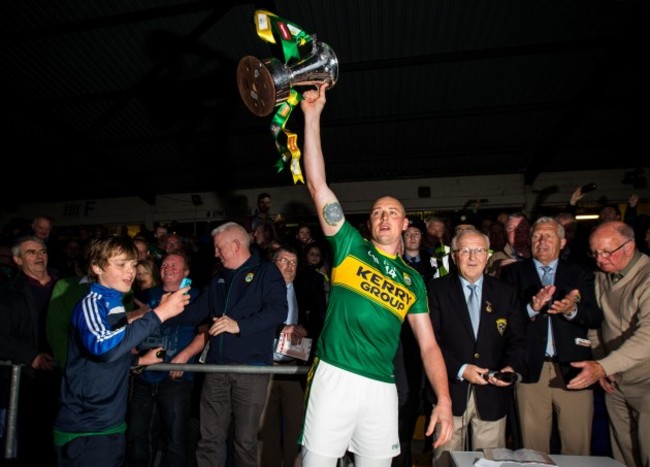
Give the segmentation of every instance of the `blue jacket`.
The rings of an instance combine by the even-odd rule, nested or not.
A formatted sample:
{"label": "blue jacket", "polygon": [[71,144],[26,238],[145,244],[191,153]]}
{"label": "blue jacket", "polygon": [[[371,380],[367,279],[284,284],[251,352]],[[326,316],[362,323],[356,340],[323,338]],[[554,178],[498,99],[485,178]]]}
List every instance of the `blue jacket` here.
{"label": "blue jacket", "polygon": [[[137,350],[142,351],[161,346],[165,349],[164,363],[169,363],[174,356],[190,344],[196,335],[196,326],[189,324],[176,324],[179,319],[178,315],[165,322],[155,331],[148,337],[138,345]],[[162,296],[166,293],[161,286],[156,286],[146,290],[142,293],[143,301],[152,309],[159,306]],[[146,371],[134,377],[148,383],[155,384],[169,379],[169,371]],[[196,288],[189,290],[190,302],[194,301],[199,296],[199,292]],[[185,371],[181,379],[193,382],[194,376],[193,372]],[[193,357],[188,360],[188,364],[195,363],[196,357]]]}
{"label": "blue jacket", "polygon": [[226,270],[225,274],[215,276],[200,296],[180,316],[193,320],[198,317],[217,317],[225,314],[238,322],[240,332],[236,334],[225,333],[210,337],[210,346],[205,363],[216,364],[271,365],[273,357],[273,345],[275,328],[286,320],[288,311],[285,281],[275,264],[261,261],[258,254],[254,254],[241,266],[235,270]]}
{"label": "blue jacket", "polygon": [[123,294],[119,292],[96,283],[92,283],[88,294],[77,305],[72,316],[70,340],[68,346],[68,355],[61,388],[60,407],[55,423],[55,430],[67,433],[79,433],[100,432],[112,429],[125,424],[127,407],[129,370],[131,365],[131,350],[149,335],[160,327],[161,321],[155,313],[149,313],[127,325],[125,308],[122,302]]}

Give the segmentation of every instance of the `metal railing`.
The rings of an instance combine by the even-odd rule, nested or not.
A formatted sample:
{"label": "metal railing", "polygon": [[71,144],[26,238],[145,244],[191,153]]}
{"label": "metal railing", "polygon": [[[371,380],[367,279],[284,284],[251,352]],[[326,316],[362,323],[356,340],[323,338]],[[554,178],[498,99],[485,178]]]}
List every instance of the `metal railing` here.
{"label": "metal railing", "polygon": [[10,385],[8,406],[6,409],[5,434],[4,432],[5,442],[5,454],[4,458],[9,459],[15,457],[16,434],[17,416],[19,394],[22,365],[16,365],[6,361],[0,361],[0,366],[11,366],[11,383]]}
{"label": "metal railing", "polygon": [[[223,365],[201,364],[180,364],[160,363],[144,367],[144,371],[185,371],[209,373],[222,373],[275,374],[290,375],[306,374],[310,366],[286,365]],[[7,408],[4,459],[15,459],[17,416],[21,375],[23,365],[13,364],[7,361],[0,361],[0,366],[11,366],[11,382],[9,400],[9,404]]]}

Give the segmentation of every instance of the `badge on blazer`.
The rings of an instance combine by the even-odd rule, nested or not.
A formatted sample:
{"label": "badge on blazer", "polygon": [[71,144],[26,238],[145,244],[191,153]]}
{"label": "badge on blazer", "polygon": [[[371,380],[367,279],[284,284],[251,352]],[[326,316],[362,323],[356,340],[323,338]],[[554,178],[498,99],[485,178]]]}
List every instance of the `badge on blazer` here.
{"label": "badge on blazer", "polygon": [[250,283],[252,281],[254,277],[254,273],[250,272],[245,276],[245,282]]}
{"label": "badge on blazer", "polygon": [[578,291],[577,295],[574,297],[574,301],[577,305],[578,304],[581,302],[581,295],[579,291]]}
{"label": "badge on blazer", "polygon": [[486,302],[486,306],[485,308],[486,312],[490,313],[494,310],[493,309],[491,302],[487,301]]}
{"label": "badge on blazer", "polygon": [[507,320],[504,318],[498,318],[496,322],[497,329],[500,335],[503,336],[507,327]]}

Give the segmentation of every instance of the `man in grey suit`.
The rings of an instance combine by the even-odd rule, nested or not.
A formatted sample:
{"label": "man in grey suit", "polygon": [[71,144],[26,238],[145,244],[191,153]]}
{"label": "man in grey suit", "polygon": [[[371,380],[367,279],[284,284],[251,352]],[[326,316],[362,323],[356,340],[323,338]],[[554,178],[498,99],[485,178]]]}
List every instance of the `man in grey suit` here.
{"label": "man in grey suit", "polygon": [[532,257],[507,266],[502,271],[502,279],[514,285],[518,291],[521,308],[525,321],[528,352],[528,368],[523,380],[517,384],[516,393],[523,447],[549,453],[554,411],[557,419],[559,438],[562,454],[589,455],[591,447],[591,434],[594,409],[592,389],[588,388],[580,390],[567,389],[566,385],[577,372],[570,362],[591,359],[591,347],[588,338],[588,329],[599,327],[604,316],[595,301],[593,272],[579,264],[559,259],[560,253],[566,242],[564,227],[551,217],[541,217],[532,225],[531,234]]}

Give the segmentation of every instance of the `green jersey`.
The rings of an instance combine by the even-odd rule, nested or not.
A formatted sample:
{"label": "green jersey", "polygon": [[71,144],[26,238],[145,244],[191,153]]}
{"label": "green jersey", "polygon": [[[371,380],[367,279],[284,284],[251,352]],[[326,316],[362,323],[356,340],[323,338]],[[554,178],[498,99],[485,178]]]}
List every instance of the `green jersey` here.
{"label": "green jersey", "polygon": [[373,379],[386,382],[394,382],[394,370],[393,361],[399,340],[402,323],[408,313],[428,313],[428,307],[426,287],[419,273],[406,264],[399,255],[391,256],[376,248],[372,242],[365,240],[347,220],[337,234],[328,238],[333,250],[333,266],[331,276],[331,290],[323,330],[317,345],[316,356],[328,363],[351,372]]}

